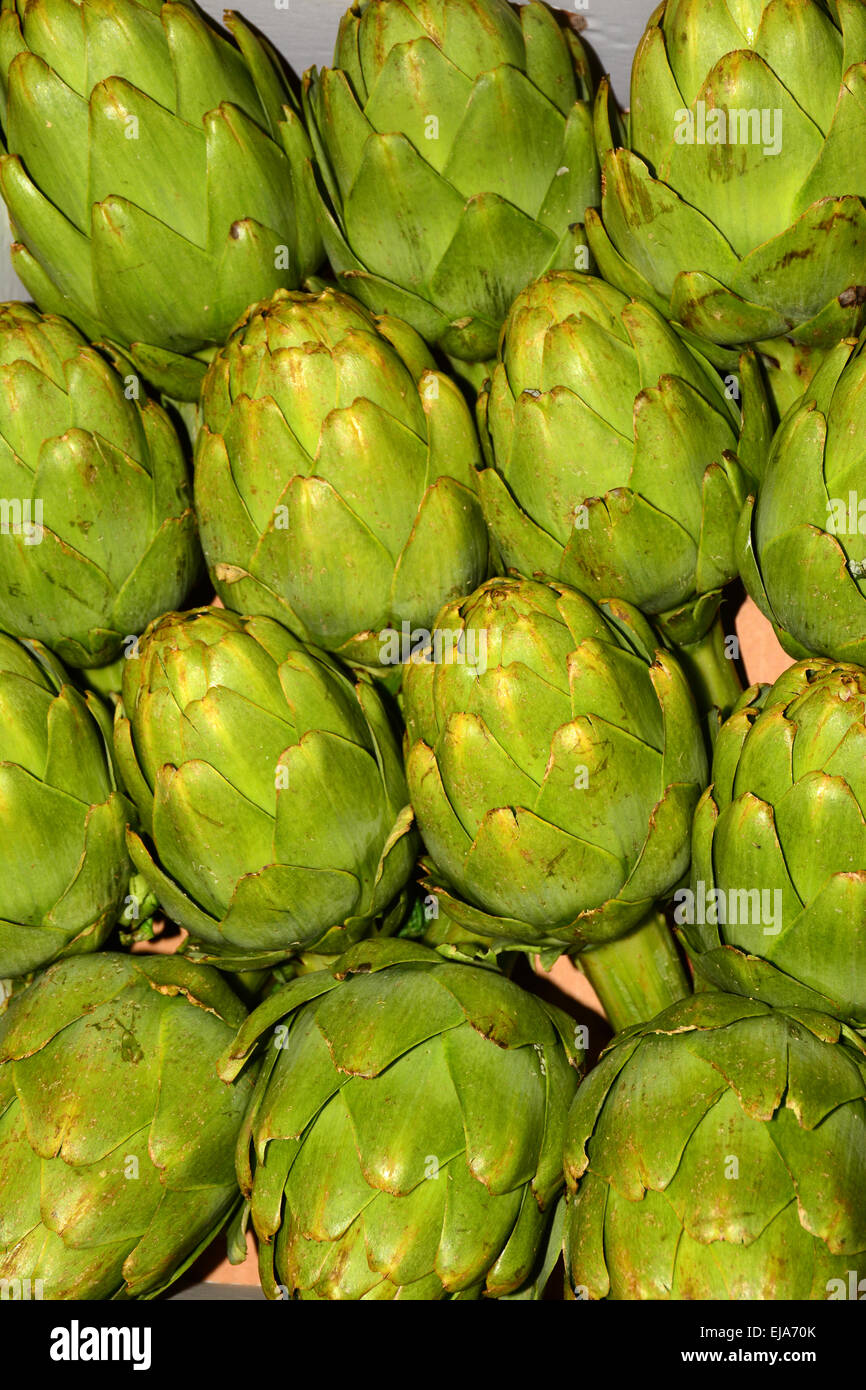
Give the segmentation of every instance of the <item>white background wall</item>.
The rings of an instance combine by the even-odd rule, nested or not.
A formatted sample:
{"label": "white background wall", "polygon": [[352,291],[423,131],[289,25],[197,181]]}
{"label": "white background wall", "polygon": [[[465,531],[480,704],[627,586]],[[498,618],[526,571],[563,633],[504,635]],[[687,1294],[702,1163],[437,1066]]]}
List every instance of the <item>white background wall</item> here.
{"label": "white background wall", "polygon": [[[331,61],[335,34],[339,20],[350,0],[246,0],[239,0],[237,8],[271,38],[299,73],[312,64],[325,65]],[[575,11],[586,20],[586,36],[607,71],[611,72],[618,96],[624,101],[627,97],[631,58],[638,39],[658,0],[559,0],[559,8]],[[218,19],[222,7],[209,1],[202,7]]]}
{"label": "white background wall", "polygon": [[[267,35],[299,74],[311,64],[327,65],[332,57],[334,40],[339,20],[350,0],[234,0],[234,6]],[[634,49],[657,0],[575,0],[560,0],[561,8],[574,8],[586,21],[585,36],[605,69],[611,73],[615,90],[621,101],[627,102],[631,59]],[[0,299],[27,298],[9,265],[8,250],[9,239],[5,216],[0,208]],[[202,8],[220,20],[224,5],[205,0]]]}

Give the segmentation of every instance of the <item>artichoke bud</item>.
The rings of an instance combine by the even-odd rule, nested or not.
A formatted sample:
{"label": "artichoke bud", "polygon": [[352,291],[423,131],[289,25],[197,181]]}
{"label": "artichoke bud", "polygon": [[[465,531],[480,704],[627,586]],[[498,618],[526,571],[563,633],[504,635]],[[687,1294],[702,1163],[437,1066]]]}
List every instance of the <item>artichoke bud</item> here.
{"label": "artichoke bud", "polygon": [[782,646],[795,660],[814,655],[845,663],[866,664],[866,492],[864,486],[866,451],[866,355],[863,344],[844,341],[829,353],[802,400],[792,408],[775,434],[756,502],[752,498],[744,509],[738,533],[738,555],[743,578],[750,595],[773,624]]}
{"label": "artichoke bud", "polygon": [[222,342],[245,306],[283,286],[293,287],[317,269],[323,252],[314,203],[311,147],[283,68],[272,49],[234,13],[225,16],[230,35],[204,15],[193,0],[120,0],[109,9],[98,0],[4,0],[0,22],[0,81],[5,97],[0,185],[17,238],[13,253],[16,270],[41,309],[70,318],[92,341],[105,337],[127,353],[154,386],[179,400],[197,400],[208,349]]}
{"label": "artichoke bud", "polygon": [[791,667],[771,688],[752,688],[739,710],[719,731],[714,749],[713,779],[694,820],[691,887],[677,894],[675,920],[698,972],[717,988],[744,994],[778,1007],[818,1009],[860,1028],[866,1026],[866,870],[866,674],[861,667],[814,658]]}
{"label": "artichoke bud", "polygon": [[538,1274],[562,1181],[561,1152],[565,1119],[584,1061],[575,1026],[567,1016],[521,989],[494,969],[452,962],[415,941],[379,939],[354,946],[329,969],[305,975],[269,997],[248,1020],[222,1058],[220,1075],[231,1081],[254,1053],[262,1057],[262,1079],[237,1151],[238,1176],[260,1244],[260,1271],[264,1290],[270,1298],[428,1300],[509,1296],[527,1291]]}
{"label": "artichoke bud", "polygon": [[404,664],[425,640],[437,611],[447,599],[471,592],[489,573],[488,537],[476,488],[481,457],[475,424],[456,384],[437,369],[425,345],[411,326],[388,316],[377,319],[350,297],[327,289],[319,294],[282,293],[250,309],[209,368],[203,394],[203,426],[196,448],[196,502],[206,558],[217,590],[228,609],[275,618],[304,640],[381,675]]}
{"label": "artichoke bud", "polygon": [[254,1068],[231,1087],[219,1082],[215,1063],[245,1017],[245,1009],[217,973],[175,957],[99,954],[55,963],[24,990],[14,992],[0,1018],[0,1179],[4,1203],[0,1219],[0,1276],[4,1289],[25,1280],[36,1280],[45,1298],[55,1300],[152,1298],[168,1287],[209,1244],[239,1202],[232,1164],[236,1142],[255,1077]]}
{"label": "artichoke bud", "polygon": [[3,846],[4,869],[0,883],[0,976],[22,977],[60,957],[98,951],[122,914],[132,874],[124,836],[135,810],[118,788],[107,734],[110,728],[106,712],[93,697],[84,698],[70,683],[59,662],[38,643],[23,644],[0,633],[0,842]]}
{"label": "artichoke bud", "polygon": [[866,320],[866,291],[862,250],[866,228],[866,148],[863,113],[866,90],[866,34],[859,4],[838,4],[820,0],[754,0],[745,24],[736,0],[665,1],[655,9],[633,60],[628,131],[618,131],[607,82],[598,92],[594,125],[604,178],[600,209],[587,212],[587,237],[601,276],[627,294],[643,298],[674,323],[719,367],[731,369],[745,346],[760,348],[779,418],[808,387],[826,352],[841,339],[860,332]]}
{"label": "artichoke bud", "polygon": [[170,614],[150,627],[124,669],[123,700],[115,715],[115,745],[123,780],[138,809],[142,833],[128,832],[133,864],[166,913],[190,933],[197,958],[239,971],[270,967],[308,953],[337,954],[349,943],[391,922],[414,864],[414,832],[398,742],[378,692],[366,678],[352,679],[334,660],[307,647],[270,618],[243,619],[227,610],[204,608],[188,614]]}
{"label": "artichoke bud", "polygon": [[866,1168],[866,1048],[855,1032],[810,1009],[776,1010],[754,1000],[712,991],[699,993],[616,1038],[572,1103],[565,1142],[565,1167],[569,1198],[565,1227],[565,1261],[574,1297],[619,1300],[819,1300],[845,1298],[864,1270],[866,1225],[862,1193]]}
{"label": "artichoke bud", "polygon": [[202,568],[188,472],[179,439],[164,409],[125,385],[118,372],[65,321],[14,303],[0,306],[0,626],[17,637],[47,642],[64,662],[79,668],[103,668],[121,656],[132,634],[140,632],[151,619],[183,602]]}
{"label": "artichoke bud", "polygon": [[491,465],[481,476],[481,496],[489,528],[506,567],[525,575],[548,574],[599,599],[622,597],[648,614],[677,646],[700,641],[715,618],[722,587],[736,576],[736,527],[743,502],[769,442],[769,415],[760,376],[752,359],[743,359],[739,378],[726,388],[710,363],[681,339],[649,304],[628,298],[599,280],[563,271],[542,278],[517,297],[505,326],[499,360],[486,391],[485,421]]}
{"label": "artichoke bud", "polygon": [[546,268],[583,265],[585,211],[600,200],[599,173],[589,106],[593,88],[586,54],[573,27],[539,0],[515,7],[502,0],[446,0],[440,5],[353,4],[343,18],[331,69],[311,69],[304,78],[303,104],[321,172],[321,226],[330,263],[345,285],[374,311],[407,320],[430,343],[460,362],[481,363],[494,356],[501,325],[516,294]]}
{"label": "artichoke bud", "polygon": [[624,602],[602,608],[564,585],[508,578],[490,581],[469,598],[446,606],[437,618],[432,661],[411,664],[404,677],[403,709],[407,730],[407,773],[412,802],[430,859],[426,886],[460,928],[473,935],[529,950],[577,951],[630,933],[688,870],[691,816],[707,776],[699,718],[681,669],[669,654],[656,651],[653,631],[639,613]]}

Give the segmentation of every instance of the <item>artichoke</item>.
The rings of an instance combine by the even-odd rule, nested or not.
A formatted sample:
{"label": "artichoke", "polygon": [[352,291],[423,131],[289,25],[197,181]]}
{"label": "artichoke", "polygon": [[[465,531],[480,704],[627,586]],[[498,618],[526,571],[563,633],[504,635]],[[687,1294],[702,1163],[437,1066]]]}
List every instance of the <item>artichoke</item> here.
{"label": "artichoke", "polygon": [[104,710],[96,698],[77,693],[59,664],[39,643],[23,645],[0,632],[0,841],[4,868],[0,877],[0,977],[23,976],[62,956],[96,951],[124,913],[137,915],[127,898],[132,871],[125,843],[125,830],[134,808],[118,788],[111,760],[111,727]]}
{"label": "artichoke", "polygon": [[580,1088],[568,1118],[564,1166],[571,1198],[566,1218],[565,1265],[575,1297],[622,1300],[812,1300],[848,1298],[851,1274],[866,1270],[866,1046],[856,1034],[820,1012],[778,1012],[758,1002],[720,993],[703,993],[676,1004],[651,1022],[620,1035]]}
{"label": "artichoke", "polygon": [[599,200],[599,177],[589,109],[592,87],[586,55],[574,31],[537,0],[517,6],[498,0],[356,0],[341,21],[333,68],[305,75],[304,105],[324,184],[321,225],[330,262],[350,289],[371,308],[407,320],[426,340],[459,359],[477,363],[494,355],[501,324],[515,295],[530,281],[552,267],[574,267],[587,259],[583,226],[585,209]]}
{"label": "artichoke", "polygon": [[[559,271],[536,282],[518,296],[504,328],[500,359],[479,403],[489,467],[480,478],[485,514],[506,566],[524,575],[543,575],[563,581],[598,599],[614,596],[628,600],[653,618],[670,641],[697,645],[715,620],[723,586],[737,575],[736,526],[748,488],[761,473],[769,441],[769,411],[755,358],[744,355],[740,365],[741,409],[710,364],[683,343],[660,315],[646,303],[630,300],[600,280]],[[725,704],[740,691],[730,660],[717,669],[718,703]]]}
{"label": "artichoke", "polygon": [[10,1001],[0,1023],[0,1280],[39,1280],[43,1298],[62,1300],[154,1297],[176,1279],[211,1241],[237,1204],[232,1152],[252,1090],[252,1075],[229,1087],[216,1077],[215,1063],[243,1020],[246,1011],[216,972],[173,957],[102,954],[58,963]]}
{"label": "artichoke", "polygon": [[417,625],[428,631],[442,603],[472,591],[488,574],[488,538],[477,493],[476,471],[481,461],[475,424],[455,383],[438,371],[423,342],[407,325],[385,317],[377,320],[349,297],[327,290],[319,295],[283,292],[248,312],[208,370],[203,393],[203,425],[196,450],[196,500],[206,557],[219,595],[230,609],[277,618],[304,639],[372,669],[402,662]]}
{"label": "artichoke", "polygon": [[69,317],[91,340],[103,336],[129,349],[142,372],[170,395],[194,401],[205,366],[187,357],[222,341],[246,305],[282,286],[293,287],[318,266],[321,250],[309,163],[312,150],[275,55],[236,14],[226,16],[235,43],[188,0],[3,0],[0,16],[0,115],[8,154],[0,162],[0,184],[19,243],[13,251],[14,266],[40,308]]}
{"label": "artichoke", "polygon": [[378,693],[367,679],[354,680],[322,653],[311,651],[270,618],[247,619],[206,607],[187,614],[169,614],[146,630],[136,657],[125,662],[122,705],[116,710],[115,743],[122,777],[139,810],[144,837],[131,830],[127,839],[134,863],[167,912],[199,945],[198,957],[238,971],[272,965],[307,951],[335,955],[380,924],[406,885],[414,864],[414,839],[399,746]]}
{"label": "artichoke", "polygon": [[[666,935],[647,915],[689,870],[691,817],[708,775],[699,719],[685,678],[674,657],[655,648],[654,634],[638,612],[622,602],[595,603],[562,585],[500,578],[440,612],[428,657],[407,667],[402,702],[407,726],[407,778],[422,837],[433,861],[426,883],[449,917],[477,936],[545,954],[547,959],[592,946],[582,961],[616,1023],[648,1005],[653,955],[669,973],[673,994],[659,981],[661,1007],[686,989],[671,945],[664,965]],[[615,977],[635,971],[627,952],[641,956],[637,930],[647,920],[648,976],[636,991]],[[615,941],[622,950],[623,968],[609,980],[605,946]],[[622,986],[631,998],[612,997]]]}
{"label": "artichoke", "polygon": [[234,1079],[260,1039],[270,1042],[238,1145],[238,1176],[257,1230],[263,1289],[272,1298],[377,1300],[499,1297],[518,1292],[534,1277],[561,1179],[564,1125],[582,1061],[571,1020],[493,970],[448,962],[419,943],[378,939],[352,947],[331,969],[304,976],[268,998],[245,1023],[220,1067],[223,1078]]}
{"label": "artichoke", "polygon": [[653,14],[633,61],[629,131],[620,135],[610,112],[607,84],[599,90],[595,128],[603,175],[602,211],[587,213],[587,235],[601,275],[627,294],[640,296],[708,344],[718,365],[733,365],[742,346],[757,343],[782,373],[782,407],[803,389],[817,353],[862,326],[866,301],[863,247],[866,234],[866,28],[863,3],[848,0],[663,0]]}
{"label": "artichoke", "polygon": [[19,637],[46,641],[64,662],[75,667],[105,666],[121,654],[125,638],[140,633],[151,619],[182,603],[200,571],[201,560],[189,481],[180,442],[166,413],[152,401],[132,399],[119,375],[65,320],[43,316],[23,304],[0,305],[0,496],[0,626]]}
{"label": "artichoke", "polygon": [[776,433],[756,502],[751,498],[744,507],[739,538],[740,569],[748,591],[773,626],[784,649],[797,660],[813,655],[866,665],[866,346],[843,341],[827,357],[801,402],[789,412]]}
{"label": "artichoke", "polygon": [[696,968],[718,988],[744,994],[780,1007],[819,1009],[863,1028],[866,1021],[866,670],[821,660],[801,663],[786,671],[770,690],[753,688],[718,733],[713,760],[714,785],[705,791],[694,817],[692,887],[679,896],[675,916]]}

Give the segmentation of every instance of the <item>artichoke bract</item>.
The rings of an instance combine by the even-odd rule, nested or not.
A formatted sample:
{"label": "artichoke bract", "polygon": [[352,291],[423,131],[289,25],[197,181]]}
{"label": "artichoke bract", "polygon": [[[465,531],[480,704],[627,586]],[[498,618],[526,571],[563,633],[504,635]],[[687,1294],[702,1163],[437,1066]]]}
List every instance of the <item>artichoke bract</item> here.
{"label": "artichoke bract", "polygon": [[202,568],[191,489],[181,444],[167,414],[153,400],[132,398],[119,374],[63,319],[41,315],[25,304],[0,305],[0,626],[18,637],[44,640],[68,666],[101,667],[118,658],[124,645],[158,615],[182,604]]}
{"label": "artichoke bract", "polygon": [[236,1140],[252,1090],[252,1074],[229,1087],[216,1076],[216,1061],[244,1019],[246,1011],[216,971],[173,957],[123,956],[109,953],[57,963],[9,1003],[0,1020],[0,1276],[4,1289],[29,1280],[33,1296],[54,1300],[152,1298],[172,1283],[217,1234],[239,1199],[232,1165]]}
{"label": "artichoke bract", "polygon": [[345,13],[336,44],[333,69],[311,70],[304,79],[304,105],[324,185],[321,225],[330,262],[351,290],[372,309],[404,318],[428,341],[457,358],[477,363],[494,355],[500,327],[517,292],[550,267],[583,265],[585,209],[599,200],[599,176],[589,107],[593,89],[586,55],[574,31],[537,0],[516,7],[502,0],[360,0]]}
{"label": "artichoke bract", "polygon": [[785,672],[770,690],[753,688],[717,735],[713,760],[713,784],[704,794],[695,813],[691,888],[678,895],[675,917],[695,967],[718,988],[742,993],[778,1006],[821,1009],[861,1028],[866,1026],[866,672],[860,667],[815,661],[801,663]]}
{"label": "artichoke bract", "polygon": [[[427,884],[452,919],[482,937],[555,956],[610,943],[633,933],[689,869],[691,817],[708,775],[700,722],[687,682],[676,660],[657,646],[650,625],[628,604],[612,601],[600,605],[562,585],[501,578],[440,612],[427,658],[407,666],[403,689],[409,788],[421,832],[433,862]],[[587,973],[601,957],[596,949],[585,956]]]}
{"label": "artichoke bract", "polygon": [[623,597],[650,615],[669,639],[682,645],[698,643],[715,620],[723,586],[737,575],[736,529],[748,488],[760,475],[770,440],[769,410],[755,359],[747,354],[741,359],[737,402],[711,365],[685,344],[651,305],[628,298],[598,279],[560,271],[537,281],[517,297],[503,332],[500,360],[480,400],[482,433],[491,465],[480,477],[486,519],[507,568],[561,580],[596,598]]}
{"label": "artichoke bract", "polygon": [[571,1198],[565,1224],[566,1269],[576,1298],[623,1300],[848,1300],[866,1271],[866,1046],[854,1032],[820,1012],[781,1012],[755,1001],[720,993],[701,993],[672,1007],[648,1024],[619,1035],[580,1088],[569,1116],[565,1147],[565,1171]]}
{"label": "artichoke bract", "polygon": [[78,693],[55,658],[37,642],[26,646],[0,632],[0,842],[3,856],[0,878],[0,978],[22,976],[62,956],[96,951],[125,912],[132,870],[125,842],[126,825],[135,813],[118,785],[111,760],[111,724],[97,698]]}
{"label": "artichoke bract", "polygon": [[866,665],[866,347],[843,341],[828,355],[799,404],[788,413],[776,433],[756,501],[751,497],[743,510],[738,541],[740,571],[751,597],[771,622],[785,651],[796,659],[817,656]]}
{"label": "artichoke bract", "polygon": [[863,247],[866,231],[866,31],[862,4],[841,0],[666,0],[656,9],[636,53],[632,71],[629,128],[622,136],[611,116],[607,83],[598,92],[595,131],[604,174],[601,210],[587,213],[587,235],[601,275],[627,293],[641,296],[710,345],[719,365],[733,365],[741,346],[757,342],[782,372],[783,406],[797,393],[797,372],[809,369],[809,357],[862,326],[866,296]]}
{"label": "artichoke bract", "polygon": [[493,970],[450,962],[417,943],[380,939],[355,946],[329,970],[303,976],[265,1001],[242,1028],[221,1066],[221,1076],[232,1080],[260,1041],[267,1044],[257,1085],[238,1144],[238,1177],[257,1229],[262,1287],[271,1298],[379,1300],[499,1297],[520,1292],[535,1276],[561,1184],[564,1125],[583,1061],[571,1019]]}
{"label": "artichoke bract", "polygon": [[306,640],[374,669],[404,662],[417,626],[427,631],[443,603],[472,591],[488,574],[488,537],[477,492],[480,449],[473,419],[456,384],[440,372],[415,330],[394,319],[374,317],[350,297],[327,290],[319,295],[283,292],[248,311],[208,370],[203,393],[203,423],[196,449],[195,498],[207,562],[219,595],[231,610],[274,617]]}
{"label": "artichoke bract", "polygon": [[399,746],[380,696],[367,679],[354,680],[324,654],[310,650],[270,618],[245,620],[232,613],[207,607],[187,614],[169,614],[147,629],[136,656],[125,663],[122,702],[115,720],[115,741],[121,774],[140,814],[144,834],[128,833],[131,858],[167,913],[190,933],[202,958],[239,971],[274,964],[309,950],[335,956],[386,918],[407,883],[414,864],[414,837]]}
{"label": "artichoke bract", "polygon": [[130,350],[140,370],[162,390],[183,400],[196,400],[205,365],[189,356],[221,342],[247,305],[280,287],[298,285],[318,264],[322,253],[310,170],[311,146],[276,56],[237,14],[226,16],[234,41],[187,0],[3,0],[0,16],[0,114],[7,153],[0,161],[0,184],[18,240],[13,252],[14,267],[41,309],[70,317],[92,340],[104,336]]}

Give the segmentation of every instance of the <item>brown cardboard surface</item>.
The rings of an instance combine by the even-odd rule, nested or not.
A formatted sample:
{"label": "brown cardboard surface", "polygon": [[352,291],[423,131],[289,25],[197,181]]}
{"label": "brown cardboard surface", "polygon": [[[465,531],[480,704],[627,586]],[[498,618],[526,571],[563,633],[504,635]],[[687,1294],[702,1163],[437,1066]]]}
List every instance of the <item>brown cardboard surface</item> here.
{"label": "brown cardboard surface", "polygon": [[760,612],[752,600],[747,598],[737,614],[736,629],[740,642],[740,651],[747,678],[751,683],[762,682],[773,683],[783,671],[793,664],[792,660],[782,649],[769,622]]}

